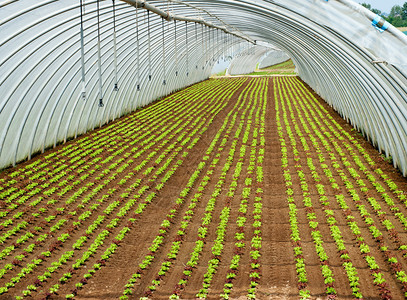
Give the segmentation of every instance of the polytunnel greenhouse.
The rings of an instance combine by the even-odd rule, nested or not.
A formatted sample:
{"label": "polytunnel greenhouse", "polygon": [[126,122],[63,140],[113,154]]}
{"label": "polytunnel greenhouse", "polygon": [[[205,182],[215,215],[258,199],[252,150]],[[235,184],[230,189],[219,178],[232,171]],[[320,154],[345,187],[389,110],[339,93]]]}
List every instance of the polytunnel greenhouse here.
{"label": "polytunnel greenhouse", "polygon": [[0,0],[0,299],[407,299],[407,36],[374,13],[350,0],[59,0]]}

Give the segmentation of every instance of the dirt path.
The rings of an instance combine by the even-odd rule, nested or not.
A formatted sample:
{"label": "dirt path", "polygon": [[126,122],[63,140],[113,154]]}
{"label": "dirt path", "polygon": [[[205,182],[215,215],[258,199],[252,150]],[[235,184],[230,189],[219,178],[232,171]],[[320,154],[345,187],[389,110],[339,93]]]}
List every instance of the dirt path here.
{"label": "dirt path", "polygon": [[285,191],[285,186],[281,164],[281,150],[278,141],[277,125],[275,121],[276,117],[276,113],[273,84],[273,79],[269,79],[268,85],[269,89],[267,101],[266,144],[266,152],[264,164],[265,178],[265,183],[264,206],[263,211],[264,217],[263,221],[264,225],[263,240],[263,276],[260,286],[260,295],[274,299],[281,299],[294,298],[299,294],[295,284],[296,280],[296,274],[294,264],[293,266],[294,257],[292,252],[287,250],[291,248],[289,220],[289,212],[284,195]]}

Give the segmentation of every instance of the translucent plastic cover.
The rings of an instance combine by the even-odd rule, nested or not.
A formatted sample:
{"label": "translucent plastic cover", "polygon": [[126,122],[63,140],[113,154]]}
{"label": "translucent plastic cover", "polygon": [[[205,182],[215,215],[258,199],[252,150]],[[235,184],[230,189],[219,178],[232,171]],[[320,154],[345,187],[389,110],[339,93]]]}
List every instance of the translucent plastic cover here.
{"label": "translucent plastic cover", "polygon": [[[219,56],[233,56],[232,47],[243,42],[239,38],[199,23],[175,21],[169,17],[165,20],[154,12],[149,12],[136,3],[148,3],[163,11],[176,15],[198,18],[224,28],[259,44],[270,44],[283,51],[292,59],[301,78],[387,155],[391,155],[395,164],[407,175],[407,36],[352,0],[220,0],[118,1],[12,0],[0,2],[0,169],[30,157],[35,153],[106,123],[175,90],[208,78],[215,62]],[[246,72],[259,62],[260,55],[237,56],[235,61],[242,61]],[[231,70],[238,64],[232,61]]]}

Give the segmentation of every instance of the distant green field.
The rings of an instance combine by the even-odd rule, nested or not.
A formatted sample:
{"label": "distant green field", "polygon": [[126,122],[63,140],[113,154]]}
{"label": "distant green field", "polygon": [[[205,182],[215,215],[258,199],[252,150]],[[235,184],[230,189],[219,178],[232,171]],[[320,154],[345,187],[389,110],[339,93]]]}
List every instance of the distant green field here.
{"label": "distant green field", "polygon": [[293,71],[295,67],[291,59],[288,60],[279,64],[262,69],[262,70],[273,69],[293,69]]}
{"label": "distant green field", "polygon": [[295,67],[292,61],[292,60],[285,61],[285,62],[256,71],[246,75],[296,75],[295,71]]}
{"label": "distant green field", "polygon": [[265,71],[261,71],[259,72],[255,72],[247,74],[248,75],[296,75],[296,73],[291,71],[271,71],[269,72]]}
{"label": "distant green field", "polygon": [[226,69],[216,74],[216,76],[224,76],[226,73]]}

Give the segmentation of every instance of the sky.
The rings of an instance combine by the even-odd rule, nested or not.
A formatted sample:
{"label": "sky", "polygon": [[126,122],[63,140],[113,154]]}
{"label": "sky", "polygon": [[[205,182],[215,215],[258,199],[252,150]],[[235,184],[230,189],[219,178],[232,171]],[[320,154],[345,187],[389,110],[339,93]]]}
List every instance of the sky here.
{"label": "sky", "polygon": [[359,3],[364,3],[371,4],[372,8],[375,8],[380,10],[383,12],[390,13],[391,8],[395,5],[399,5],[402,6],[407,0],[353,0]]}

